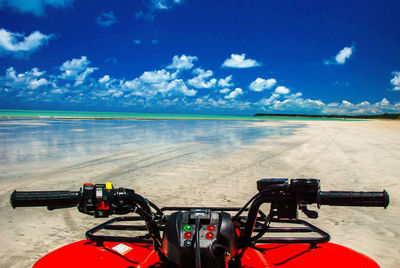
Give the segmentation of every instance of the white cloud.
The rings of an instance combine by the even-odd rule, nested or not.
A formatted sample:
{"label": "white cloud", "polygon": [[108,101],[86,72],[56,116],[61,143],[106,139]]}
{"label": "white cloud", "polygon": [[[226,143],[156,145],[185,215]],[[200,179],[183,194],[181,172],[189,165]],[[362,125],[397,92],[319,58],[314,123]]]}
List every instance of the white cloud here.
{"label": "white cloud", "polygon": [[75,86],[80,85],[81,85],[86,78],[87,77],[92,73],[98,69],[97,67],[88,67],[90,63],[86,56],[83,56],[79,59],[73,59],[69,61],[64,62],[60,68],[62,72],[59,78],[64,79],[71,80],[75,80]]}
{"label": "white cloud", "polygon": [[392,73],[394,77],[390,80],[390,82],[393,87],[393,89],[391,90],[398,91],[400,90],[400,71],[395,71],[393,72]]}
{"label": "white cloud", "polygon": [[198,68],[194,70],[194,73],[198,75],[197,76],[193,78],[188,80],[188,84],[196,88],[210,88],[214,87],[217,81],[215,78],[209,79],[209,78],[213,76],[213,72],[210,70],[204,71],[203,69],[199,68]]}
{"label": "white cloud", "polygon": [[101,83],[101,84],[106,83],[110,81],[110,76],[108,75],[104,75],[102,78],[98,79],[98,82]]}
{"label": "white cloud", "polygon": [[226,78],[222,78],[218,80],[218,86],[221,87],[230,87],[234,85],[231,81],[232,81],[232,75],[227,76]]}
{"label": "white cloud", "polygon": [[141,83],[137,78],[129,81],[126,81],[122,83],[124,87],[128,90],[135,90],[139,88],[141,84]]}
{"label": "white cloud", "polygon": [[98,69],[97,67],[87,67],[85,71],[81,73],[76,77],[74,85],[77,86],[77,85],[81,85],[86,78],[87,77],[92,73]]}
{"label": "white cloud", "polygon": [[290,89],[286,87],[282,86],[278,86],[275,90],[275,93],[282,94],[286,94],[290,93]]}
{"label": "white cloud", "polygon": [[111,11],[109,12],[102,12],[96,19],[96,21],[99,25],[107,27],[112,25],[113,24],[117,23],[118,21],[115,16],[113,12]]}
{"label": "white cloud", "polygon": [[306,99],[300,98],[297,98],[293,99],[287,99],[281,102],[278,101],[278,102],[274,104],[274,108],[279,110],[287,109],[285,110],[298,109],[301,111],[317,111],[321,109],[325,105],[322,101],[318,100]]}
{"label": "white cloud", "polygon": [[261,63],[257,62],[256,60],[250,59],[245,59],[246,55],[244,53],[240,55],[238,54],[231,54],[231,57],[225,60],[223,64],[222,63],[222,67],[241,68],[247,68],[261,66]]}
{"label": "white cloud", "polygon": [[246,101],[240,101],[233,99],[220,99],[222,98],[215,99],[211,97],[208,95],[197,98],[194,102],[190,102],[186,103],[186,106],[191,107],[197,110],[202,110],[206,109],[226,111],[227,109],[232,110],[245,110],[250,108],[251,107],[251,103]]}
{"label": "white cloud", "polygon": [[195,56],[191,56],[181,55],[181,57],[179,57],[176,55],[175,55],[171,64],[166,67],[169,69],[177,69],[179,70],[190,69],[194,66],[193,61],[195,61],[199,59]]}
{"label": "white cloud", "polygon": [[156,14],[161,11],[165,11],[171,9],[176,6],[184,2],[183,0],[144,0],[146,1],[142,1],[147,3],[147,8],[145,8],[145,11],[141,10],[134,13],[136,19],[142,19],[150,21],[154,21]]}
{"label": "white cloud", "polygon": [[70,60],[65,61],[60,68],[60,70],[64,72],[61,74],[62,78],[70,78],[75,79],[78,74],[79,73],[85,70],[90,63],[86,56],[81,56],[81,58],[77,59],[77,58]]}
{"label": "white cloud", "polygon": [[277,82],[276,79],[272,78],[268,79],[258,78],[256,80],[252,82],[249,86],[249,90],[250,89],[257,92],[272,88]]}
{"label": "white cloud", "polygon": [[257,104],[261,105],[268,106],[272,105],[276,100],[280,98],[280,94],[274,93],[268,98],[264,98],[257,102]]}
{"label": "white cloud", "polygon": [[228,93],[231,89],[229,88],[222,88],[224,89],[220,89],[219,92],[219,93],[224,94]]}
{"label": "white cloud", "polygon": [[196,90],[191,89],[187,88],[187,87],[182,79],[178,79],[171,81],[168,85],[165,91],[173,91],[180,92],[185,95],[188,96],[195,96],[197,92]]}
{"label": "white cloud", "polygon": [[37,16],[41,16],[45,14],[44,13],[46,6],[51,6],[55,8],[63,8],[68,6],[75,0],[0,0],[0,8],[4,6],[8,6],[22,13],[31,13]]}
{"label": "white cloud", "polygon": [[176,78],[177,74],[177,72],[173,73],[171,73],[163,69],[162,70],[152,71],[147,71],[142,74],[139,78],[141,82],[142,82],[150,84],[154,84],[163,82],[171,80]]}
{"label": "white cloud", "polygon": [[353,51],[353,47],[345,47],[336,55],[335,59],[338,64],[344,64],[348,58],[352,55]]}
{"label": "white cloud", "polygon": [[32,52],[36,50],[41,46],[47,43],[51,39],[53,35],[47,35],[43,34],[38,31],[32,32],[30,35],[26,36],[23,34],[10,32],[3,28],[0,28],[0,56],[3,54],[13,54],[16,56],[21,56],[28,55]]}
{"label": "white cloud", "polygon": [[[128,79],[122,78],[114,78],[109,75],[103,75],[95,78],[88,75],[97,68],[90,66],[90,61],[83,55],[82,57],[64,62],[59,68],[62,72],[57,76],[35,68],[22,73],[17,73],[15,69],[11,67],[6,70],[4,76],[0,76],[0,92],[1,100],[42,103],[81,104],[91,103],[97,105],[113,105],[120,107],[155,108],[163,106],[177,106],[180,110],[189,109],[199,111],[204,111],[209,108],[211,112],[220,111],[245,111],[249,113],[262,110],[273,113],[277,112],[282,113],[343,114],[365,114],[400,113],[400,102],[392,103],[384,97],[380,102],[372,103],[365,101],[355,104],[347,100],[336,103],[325,103],[319,100],[303,98],[301,92],[291,93],[289,89],[281,86],[269,95],[256,102],[251,102],[240,96],[245,92],[240,88],[219,87],[213,90],[204,90],[204,94],[196,98],[197,90],[184,80],[187,73],[178,71],[171,72],[165,69],[144,72],[141,76]],[[231,76],[219,80],[213,79],[213,72],[197,68],[192,72],[207,86],[214,86],[231,84]],[[399,74],[394,72],[394,78]],[[392,85],[397,83],[395,78]]]}
{"label": "white cloud", "polygon": [[49,83],[45,78],[42,78],[38,79],[34,79],[29,82],[29,86],[31,89],[35,89],[41,86],[46,85]]}
{"label": "white cloud", "polygon": [[232,91],[227,95],[223,98],[230,99],[235,99],[237,96],[242,95],[243,95],[243,90],[240,88],[236,88],[236,89]]}
{"label": "white cloud", "polygon": [[9,67],[6,71],[5,76],[0,76],[0,91],[3,90],[11,94],[15,94],[20,97],[23,98],[27,96],[38,96],[42,91],[52,87],[53,84],[49,77],[44,77],[47,72],[41,71],[37,68],[33,68],[30,70],[23,73],[17,73],[13,67]]}
{"label": "white cloud", "polygon": [[324,106],[321,111],[324,114],[350,115],[369,114],[395,113],[400,113],[400,103],[395,104],[391,104],[385,97],[379,102],[375,102],[377,103],[372,104],[367,101],[362,102],[357,104],[354,104],[348,101],[344,100],[340,103],[330,103]]}
{"label": "white cloud", "polygon": [[170,9],[176,5],[177,5],[183,2],[183,0],[151,0],[152,6],[153,9],[160,10],[166,10]]}
{"label": "white cloud", "polygon": [[323,63],[326,65],[329,65],[334,64],[341,65],[345,64],[345,63],[351,56],[353,54],[354,46],[350,47],[345,47],[341,50],[339,52],[335,57],[333,60],[327,60]]}

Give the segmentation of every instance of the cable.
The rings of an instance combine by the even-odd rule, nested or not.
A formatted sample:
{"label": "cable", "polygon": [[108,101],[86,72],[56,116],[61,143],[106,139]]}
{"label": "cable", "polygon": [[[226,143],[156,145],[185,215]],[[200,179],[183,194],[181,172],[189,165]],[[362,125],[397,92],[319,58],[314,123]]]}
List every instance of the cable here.
{"label": "cable", "polygon": [[196,247],[195,251],[196,255],[196,268],[201,268],[201,264],[200,247],[200,218],[198,217],[196,217],[195,224],[195,231]]}

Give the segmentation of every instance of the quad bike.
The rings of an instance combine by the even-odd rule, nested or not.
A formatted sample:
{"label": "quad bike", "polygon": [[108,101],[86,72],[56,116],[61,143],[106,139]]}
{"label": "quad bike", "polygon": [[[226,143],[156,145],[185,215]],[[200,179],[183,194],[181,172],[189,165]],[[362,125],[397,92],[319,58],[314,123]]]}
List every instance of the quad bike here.
{"label": "quad bike", "polygon": [[[12,207],[46,206],[50,210],[77,206],[80,212],[97,217],[107,217],[113,214],[135,213],[139,216],[125,216],[114,218],[86,232],[86,239],[62,247],[46,255],[37,261],[34,267],[166,267],[273,267],[319,267],[379,267],[377,263],[368,257],[342,246],[328,242],[330,238],[329,234],[309,223],[298,218],[299,210],[310,218],[318,218],[318,213],[307,208],[308,204],[343,206],[388,207],[390,197],[386,191],[376,192],[321,191],[319,179],[262,179],[257,182],[258,193],[241,208],[237,207],[170,207],[158,208],[154,203],[126,188],[114,188],[111,183],[97,184],[86,183],[79,191],[32,191],[26,192],[14,191],[10,198]],[[260,206],[266,203],[270,204],[268,213],[263,212]]]}

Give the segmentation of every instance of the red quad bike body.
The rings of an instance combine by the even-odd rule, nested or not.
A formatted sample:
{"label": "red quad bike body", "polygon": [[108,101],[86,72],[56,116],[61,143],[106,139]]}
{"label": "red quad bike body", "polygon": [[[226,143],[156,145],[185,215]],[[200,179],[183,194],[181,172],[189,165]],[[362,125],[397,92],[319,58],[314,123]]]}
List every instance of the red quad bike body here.
{"label": "red quad bike body", "polygon": [[[35,268],[55,267],[59,268],[84,267],[109,268],[157,267],[176,268],[203,267],[218,268],[263,267],[298,268],[337,267],[366,268],[379,267],[377,263],[368,257],[345,247],[329,242],[330,235],[317,227],[298,218],[298,210],[310,218],[318,218],[318,213],[307,208],[309,204],[340,206],[388,207],[389,197],[386,191],[378,192],[321,191],[319,179],[262,179],[257,182],[258,193],[242,207],[164,207],[160,209],[153,203],[130,189],[113,187],[111,183],[97,184],[86,183],[79,191],[47,191],[13,192],[10,198],[12,207],[46,206],[50,210],[77,206],[80,212],[97,217],[107,217],[114,214],[135,213],[139,216],[123,216],[114,218],[87,231],[86,239],[67,245],[47,254],[36,262]],[[260,205],[270,204],[268,213],[262,210]]]}
{"label": "red quad bike body", "polygon": [[[252,248],[248,248],[242,258],[241,267],[268,268],[268,267],[293,268],[305,267],[310,268],[337,268],[341,267],[364,268],[374,268],[379,266],[375,261],[364,255],[342,246],[332,243],[327,242],[319,245],[314,249],[310,249],[309,245],[305,244],[268,244],[258,245],[258,247],[267,250],[263,253]],[[135,244],[112,242],[105,242],[103,246],[97,246],[95,242],[88,240],[83,240],[62,247],[42,257],[33,267],[36,268],[57,267],[62,268],[79,267],[114,268],[139,267],[159,267],[160,261],[152,245],[144,244]],[[122,244],[125,245],[126,251],[118,252],[112,248]]]}

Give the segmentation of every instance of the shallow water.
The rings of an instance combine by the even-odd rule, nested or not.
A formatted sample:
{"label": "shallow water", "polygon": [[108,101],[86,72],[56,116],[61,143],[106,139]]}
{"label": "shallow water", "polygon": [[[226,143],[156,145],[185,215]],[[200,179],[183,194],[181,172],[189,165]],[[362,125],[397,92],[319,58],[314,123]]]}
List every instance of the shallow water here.
{"label": "shallow water", "polygon": [[36,119],[28,120],[0,120],[0,174],[4,175],[16,169],[23,170],[33,163],[37,166],[52,161],[65,161],[81,159],[88,159],[97,155],[107,155],[140,149],[145,150],[146,146],[155,149],[159,146],[193,143],[203,145],[202,150],[197,153],[215,155],[227,153],[242,146],[254,145],[259,139],[263,139],[275,134],[280,135],[289,135],[296,129],[302,127],[301,123],[286,124],[268,127],[255,126],[253,122],[243,121],[197,120],[74,120]]}

